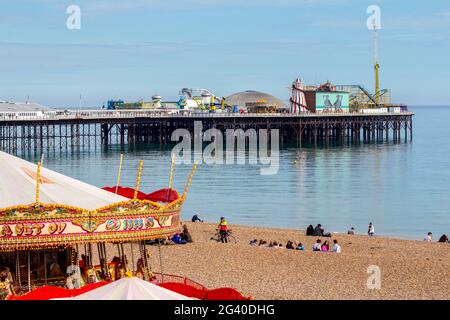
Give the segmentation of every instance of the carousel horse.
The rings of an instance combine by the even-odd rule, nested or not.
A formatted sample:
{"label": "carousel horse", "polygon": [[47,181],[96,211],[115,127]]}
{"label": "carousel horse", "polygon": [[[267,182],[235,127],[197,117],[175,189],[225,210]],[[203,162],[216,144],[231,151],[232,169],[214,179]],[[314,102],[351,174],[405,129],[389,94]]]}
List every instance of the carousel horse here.
{"label": "carousel horse", "polygon": [[[6,299],[9,295],[13,295],[15,294],[14,289],[12,285],[12,282],[10,282],[8,273],[11,273],[7,270],[5,270],[0,273],[0,300],[2,300]],[[12,276],[11,274],[11,278],[12,280]]]}
{"label": "carousel horse", "polygon": [[111,263],[110,263],[108,267],[108,273],[111,281],[115,281],[116,277],[115,279],[115,268],[116,268],[115,264]]}
{"label": "carousel horse", "polygon": [[143,260],[142,258],[139,258],[137,262],[136,276],[141,279],[145,279],[145,270]]}
{"label": "carousel horse", "polygon": [[86,276],[87,284],[91,284],[94,283],[99,282],[97,274],[95,268],[92,266],[91,266],[87,269],[86,274]]}
{"label": "carousel horse", "polygon": [[70,289],[77,289],[81,287],[82,285],[82,281],[81,272],[79,266],[75,265],[71,265],[67,267],[66,272],[67,276],[66,281],[66,286]]}

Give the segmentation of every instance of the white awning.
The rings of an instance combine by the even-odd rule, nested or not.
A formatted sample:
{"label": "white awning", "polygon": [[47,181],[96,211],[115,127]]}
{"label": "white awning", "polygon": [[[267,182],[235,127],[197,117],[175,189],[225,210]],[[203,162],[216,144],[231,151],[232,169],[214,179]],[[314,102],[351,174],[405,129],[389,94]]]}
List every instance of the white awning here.
{"label": "white awning", "polygon": [[[78,207],[85,209],[92,210],[111,204],[128,200],[127,198],[120,196],[114,194],[96,187],[45,168],[41,168],[40,202],[46,204],[59,204]],[[37,165],[3,152],[0,152],[0,208],[21,205],[27,205],[35,202],[36,198],[36,185]]]}
{"label": "white awning", "polygon": [[69,300],[192,300],[194,299],[177,293],[140,279],[136,277],[132,277],[130,278],[123,278],[88,292],[72,298]]}

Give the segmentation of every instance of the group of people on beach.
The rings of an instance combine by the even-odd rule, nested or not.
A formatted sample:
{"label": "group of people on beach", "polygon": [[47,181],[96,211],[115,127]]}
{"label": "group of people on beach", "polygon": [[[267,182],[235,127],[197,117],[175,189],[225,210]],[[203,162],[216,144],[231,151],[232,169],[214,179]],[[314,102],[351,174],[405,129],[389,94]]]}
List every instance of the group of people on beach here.
{"label": "group of people on beach", "polygon": [[[306,246],[301,242],[296,243],[292,241],[288,240],[285,246],[281,242],[273,241],[269,243],[266,241],[261,239],[261,240],[254,239],[249,242],[250,246],[260,247],[288,249],[304,251]],[[328,240],[322,243],[322,239],[318,239],[313,246],[312,251],[330,252],[341,253],[341,247],[338,242],[338,240],[333,240],[333,246],[331,249]]]}
{"label": "group of people on beach", "polygon": [[331,249],[328,241],[324,241],[323,244],[321,239],[318,239],[314,245],[313,246],[313,251],[328,252],[330,252],[341,253],[341,249],[342,250],[340,245],[336,239],[333,240],[333,246]]}
{"label": "group of people on beach", "polygon": [[276,248],[296,250],[303,250],[305,249],[303,243],[301,242],[296,243],[292,241],[287,241],[287,242],[284,246],[281,242],[273,241],[268,242],[266,241],[261,239],[261,240],[254,239],[249,242],[249,246],[254,246],[272,248]]}
{"label": "group of people on beach", "polygon": [[327,237],[331,237],[331,233],[325,231],[321,224],[317,224],[316,228],[311,225],[309,225],[306,231],[306,236],[318,236]]}
{"label": "group of people on beach", "polygon": [[[441,243],[450,243],[448,236],[445,234],[444,234],[439,238],[438,242]],[[424,241],[428,242],[432,242],[433,240],[433,236],[432,232],[428,232],[428,233],[424,239]]]}

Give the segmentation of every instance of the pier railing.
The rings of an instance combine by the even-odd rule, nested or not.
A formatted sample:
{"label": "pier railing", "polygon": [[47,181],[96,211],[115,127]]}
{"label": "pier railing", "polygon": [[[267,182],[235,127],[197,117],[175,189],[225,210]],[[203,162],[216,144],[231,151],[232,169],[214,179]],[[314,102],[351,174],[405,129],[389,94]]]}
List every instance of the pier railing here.
{"label": "pier railing", "polygon": [[241,118],[268,117],[273,118],[296,117],[342,117],[365,116],[378,116],[398,114],[409,115],[414,114],[404,110],[393,112],[394,111],[380,112],[323,112],[317,113],[303,112],[295,114],[291,113],[225,113],[227,112],[219,113],[191,113],[175,111],[150,111],[131,110],[127,111],[121,110],[98,110],[90,111],[70,111],[60,112],[56,111],[44,112],[27,112],[26,114],[19,112],[0,112],[0,121],[4,121],[43,120],[60,120],[93,119],[108,119],[121,118],[125,119],[136,118]]}

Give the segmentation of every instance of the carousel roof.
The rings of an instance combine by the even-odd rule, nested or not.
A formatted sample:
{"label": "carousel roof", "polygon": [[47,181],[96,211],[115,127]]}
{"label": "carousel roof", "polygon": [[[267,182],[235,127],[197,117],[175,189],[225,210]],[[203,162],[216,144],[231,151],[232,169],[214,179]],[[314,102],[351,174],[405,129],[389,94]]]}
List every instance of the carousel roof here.
{"label": "carousel roof", "polygon": [[[83,209],[92,210],[115,203],[129,200],[123,197],[53,171],[45,168],[41,168],[40,179],[40,183],[39,202],[47,204],[58,204],[83,208]],[[0,208],[30,204],[36,202],[36,187],[37,165],[6,153],[0,151]]]}
{"label": "carousel roof", "polygon": [[191,298],[140,279],[136,277],[131,277],[129,278],[123,278],[108,284],[70,299],[72,300],[194,300]]}

